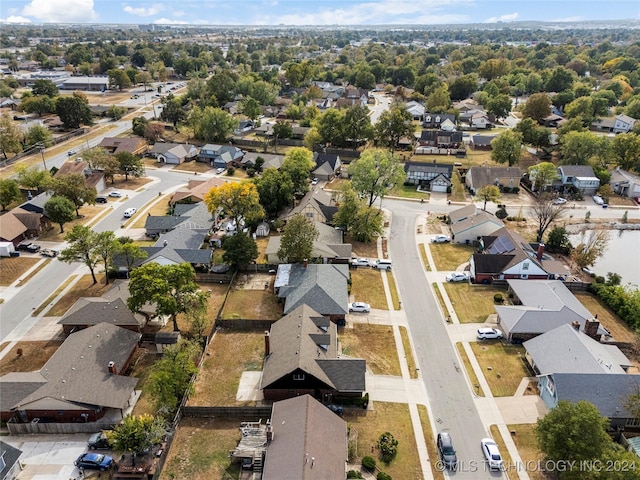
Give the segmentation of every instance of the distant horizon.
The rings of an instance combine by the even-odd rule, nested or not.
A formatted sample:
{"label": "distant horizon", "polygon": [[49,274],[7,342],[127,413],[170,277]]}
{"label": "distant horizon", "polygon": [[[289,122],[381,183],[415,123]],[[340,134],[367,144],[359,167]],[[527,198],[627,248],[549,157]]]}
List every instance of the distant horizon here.
{"label": "distant horizon", "polygon": [[248,27],[368,27],[461,25],[516,25],[524,23],[553,23],[570,24],[590,22],[608,23],[640,21],[640,0],[619,0],[607,3],[604,9],[602,0],[360,0],[326,0],[322,1],[300,0],[186,0],[179,2],[163,0],[3,0],[0,4],[0,24],[138,25]]}

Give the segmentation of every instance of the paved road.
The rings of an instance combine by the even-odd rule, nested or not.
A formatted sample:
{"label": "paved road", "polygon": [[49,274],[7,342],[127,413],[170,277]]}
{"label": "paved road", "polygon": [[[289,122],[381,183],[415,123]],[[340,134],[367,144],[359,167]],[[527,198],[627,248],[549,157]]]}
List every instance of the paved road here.
{"label": "paved road", "polygon": [[416,351],[417,359],[426,387],[434,423],[438,431],[446,430],[451,433],[462,470],[451,476],[467,479],[501,478],[500,472],[487,472],[480,447],[480,439],[489,435],[483,426],[474,404],[470,389],[454,348],[449,341],[444,321],[437,306],[437,302],[427,284],[421,260],[415,241],[415,221],[418,214],[426,212],[425,205],[401,201],[386,201],[385,207],[393,212],[389,240],[389,254],[394,263],[394,273],[407,317]]}

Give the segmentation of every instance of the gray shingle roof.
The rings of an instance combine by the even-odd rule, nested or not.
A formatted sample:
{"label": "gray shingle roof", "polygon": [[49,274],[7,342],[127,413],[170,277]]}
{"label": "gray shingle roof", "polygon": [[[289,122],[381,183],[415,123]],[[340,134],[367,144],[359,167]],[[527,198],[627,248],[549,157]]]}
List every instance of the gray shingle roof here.
{"label": "gray shingle roof", "polygon": [[96,325],[103,322],[119,326],[131,325],[142,326],[143,322],[142,316],[135,316],[127,307],[123,299],[119,298],[109,301],[107,299],[99,298],[80,298],[74,305],[57,323],[61,325]]}
{"label": "gray shingle roof", "polygon": [[0,390],[2,393],[0,396],[0,412],[8,412],[19,402],[26,397],[30,395],[41,387],[46,384],[46,379],[38,372],[12,372],[0,377]]}
{"label": "gray shingle roof", "polygon": [[347,313],[348,304],[347,281],[349,276],[348,265],[336,264],[310,264],[306,267],[301,264],[294,264],[291,269],[287,286],[281,287],[279,291],[279,298],[285,298],[284,314],[286,314],[305,303],[323,315],[338,315]]}
{"label": "gray shingle roof", "polygon": [[523,305],[529,306],[545,310],[560,311],[565,307],[584,319],[592,318],[593,316],[561,281],[557,280],[527,280],[509,279],[507,281],[511,290],[513,291]]}
{"label": "gray shingle roof", "polygon": [[347,456],[347,423],[308,394],[274,403],[271,420],[274,435],[266,450],[263,480],[285,480],[289,479],[304,480],[318,479],[327,480],[344,480]]}
{"label": "gray shingle roof", "polygon": [[451,223],[455,223],[464,219],[476,213],[476,204],[469,204],[454,210],[449,213],[449,218]]}
{"label": "gray shingle roof", "polygon": [[5,480],[9,480],[9,476],[8,478],[7,475],[14,466],[20,457],[23,452],[19,449],[14,447],[0,440],[0,456],[3,461],[3,467],[0,471],[0,479]]}
{"label": "gray shingle roof", "polygon": [[578,177],[595,177],[593,169],[590,165],[562,165],[557,168],[562,171],[564,175]]}
{"label": "gray shingle roof", "polygon": [[497,183],[509,187],[518,187],[523,173],[521,169],[517,167],[496,167],[472,166],[467,173],[466,178],[473,189],[478,189],[484,186],[491,185],[495,185],[497,179]]}
{"label": "gray shingle roof", "polygon": [[504,227],[503,222],[493,215],[483,211],[478,212],[473,214],[462,220],[456,222],[451,225],[451,230],[453,234],[458,234],[489,222],[494,224],[496,229]]}

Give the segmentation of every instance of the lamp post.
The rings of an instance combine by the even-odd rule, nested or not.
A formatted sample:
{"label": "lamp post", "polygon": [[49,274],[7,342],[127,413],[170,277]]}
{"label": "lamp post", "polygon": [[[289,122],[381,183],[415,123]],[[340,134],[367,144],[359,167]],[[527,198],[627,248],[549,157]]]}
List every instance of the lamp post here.
{"label": "lamp post", "polygon": [[41,154],[44,168],[45,172],[47,169],[46,163],[44,155],[45,148],[44,145],[40,144],[38,147]]}

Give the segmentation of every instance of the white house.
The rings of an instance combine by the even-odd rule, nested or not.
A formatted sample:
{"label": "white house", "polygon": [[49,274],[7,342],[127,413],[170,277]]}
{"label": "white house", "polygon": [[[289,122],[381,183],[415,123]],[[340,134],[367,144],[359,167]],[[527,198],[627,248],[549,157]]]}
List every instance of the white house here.
{"label": "white house", "polygon": [[611,173],[610,185],[615,193],[632,198],[640,197],[640,177],[631,173],[621,169],[619,167],[614,170]]}
{"label": "white house", "polygon": [[558,167],[558,170],[561,180],[563,186],[573,186],[585,195],[593,195],[600,186],[600,180],[595,175],[591,166],[587,165],[563,165]]}

